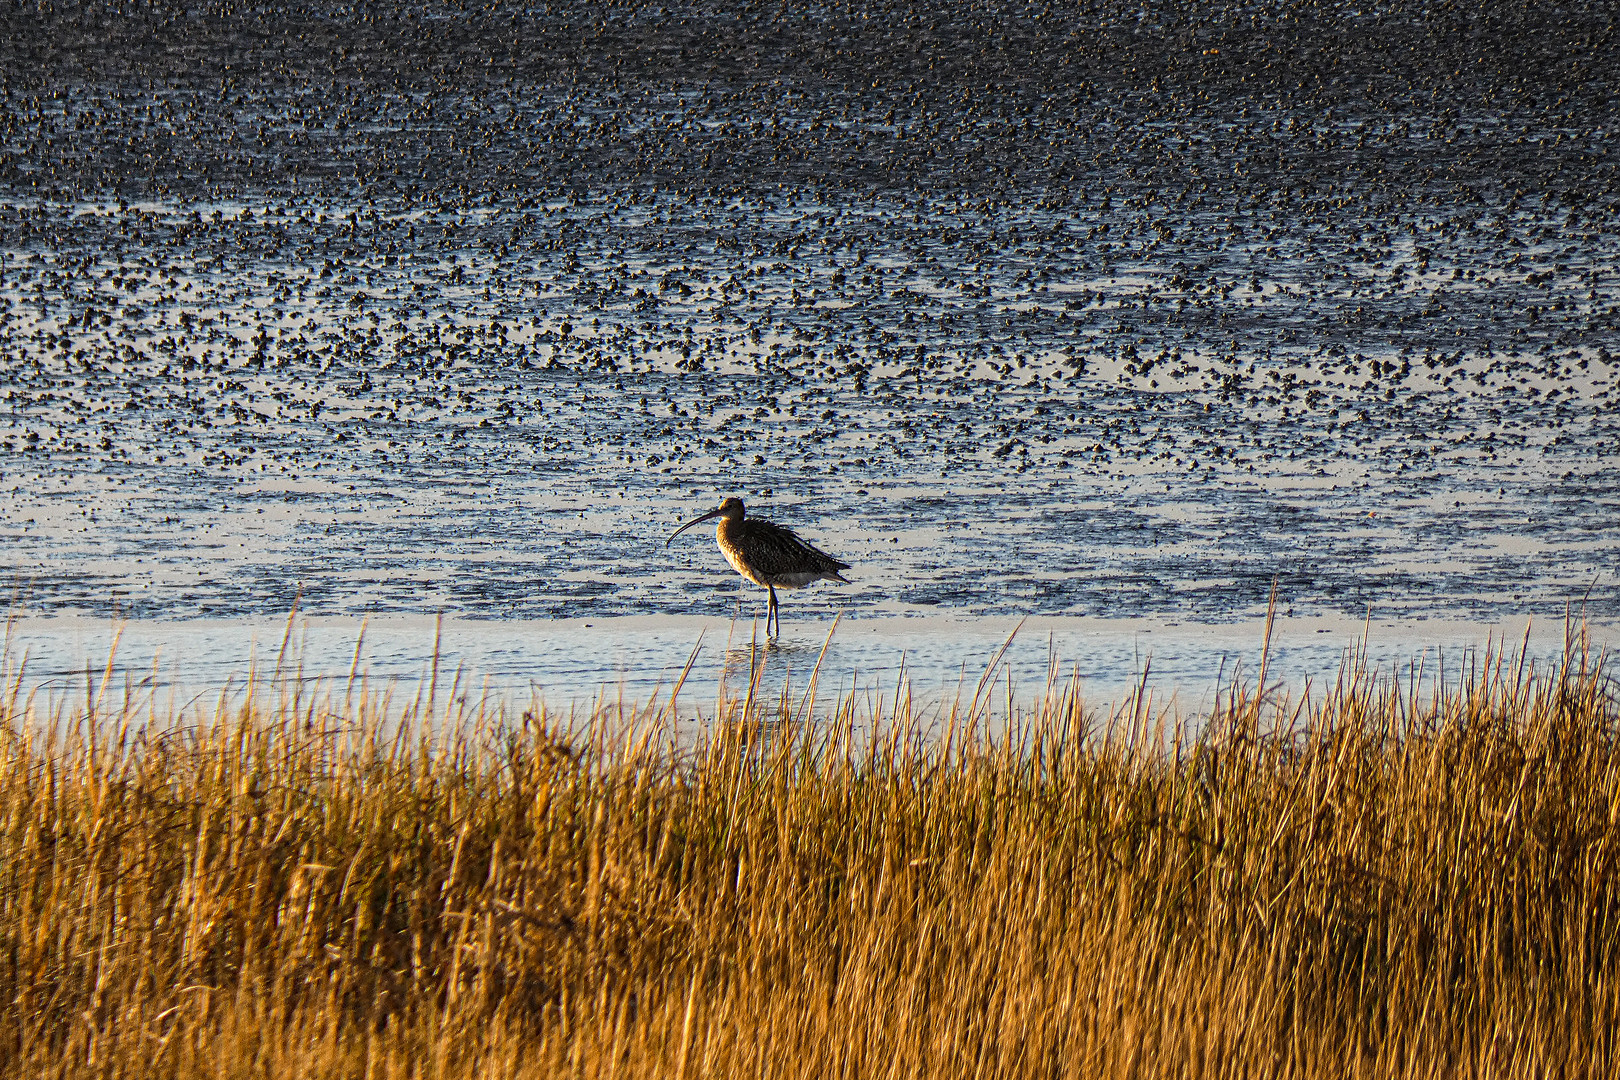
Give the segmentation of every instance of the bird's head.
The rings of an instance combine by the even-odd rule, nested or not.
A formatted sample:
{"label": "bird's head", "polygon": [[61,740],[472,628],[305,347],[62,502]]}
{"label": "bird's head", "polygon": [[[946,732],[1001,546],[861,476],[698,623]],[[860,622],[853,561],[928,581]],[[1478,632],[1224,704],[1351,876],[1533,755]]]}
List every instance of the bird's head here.
{"label": "bird's head", "polygon": [[717,508],[706,513],[684,524],[666,539],[666,547],[680,533],[693,526],[717,517],[724,517],[733,522],[741,521],[745,515],[744,504],[740,499],[733,495],[724,499]]}

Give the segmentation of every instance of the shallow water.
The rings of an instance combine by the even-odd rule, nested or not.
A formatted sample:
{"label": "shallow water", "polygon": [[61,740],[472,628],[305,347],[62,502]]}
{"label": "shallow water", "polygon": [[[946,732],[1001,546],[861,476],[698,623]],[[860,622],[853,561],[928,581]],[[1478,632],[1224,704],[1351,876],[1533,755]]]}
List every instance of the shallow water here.
{"label": "shallow water", "polygon": [[[678,687],[674,717],[684,721],[712,718],[722,695],[741,699],[753,681],[755,699],[821,717],[852,697],[861,723],[892,714],[903,704],[923,720],[986,709],[992,719],[1026,711],[1052,690],[1063,691],[1076,679],[1085,704],[1099,720],[1126,706],[1195,726],[1234,685],[1255,692],[1263,659],[1269,700],[1315,701],[1356,671],[1421,692],[1456,684],[1466,665],[1479,665],[1487,655],[1519,654],[1543,671],[1560,664],[1571,641],[1562,622],[1363,621],[1281,616],[1267,635],[1264,620],[1217,625],[1119,619],[914,616],[792,622],[768,644],[756,622],[687,616],[628,616],[603,619],[473,620],[387,615],[364,621],[327,617],[273,621],[209,620],[111,622],[74,616],[14,619],[5,639],[6,683],[29,688],[38,715],[87,698],[156,706],[161,718],[177,705],[211,709],[222,691],[239,694],[246,685],[301,687],[309,699],[366,692],[389,699],[391,714],[431,698],[438,717],[544,708],[555,716],[583,716],[602,704],[665,710]],[[1614,646],[1617,626],[1587,625],[1594,647]]]}
{"label": "shallow water", "polygon": [[[37,615],[274,621],[295,602],[319,617],[434,614],[517,623],[650,616],[749,617],[763,607],[697,534],[663,545],[673,527],[730,492],[854,565],[853,585],[784,595],[788,627],[946,614],[959,641],[1020,615],[1207,625],[1253,621],[1275,580],[1284,612],[1299,618],[1429,620],[1485,626],[1559,617],[1572,600],[1598,620],[1618,619],[1620,199],[1611,149],[1616,63],[1588,37],[1608,24],[1601,5],[1452,22],[1405,7],[1302,23],[1260,8],[1246,23],[1125,6],[1062,16],[1008,8],[975,25],[953,7],[896,7],[880,29],[838,12],[763,22],[706,9],[574,9],[497,18],[389,7],[365,24],[296,9],[277,16],[113,20],[13,12],[3,58],[10,123],[0,158],[0,528],[19,609]],[[523,656],[488,656],[502,679],[527,670]]]}

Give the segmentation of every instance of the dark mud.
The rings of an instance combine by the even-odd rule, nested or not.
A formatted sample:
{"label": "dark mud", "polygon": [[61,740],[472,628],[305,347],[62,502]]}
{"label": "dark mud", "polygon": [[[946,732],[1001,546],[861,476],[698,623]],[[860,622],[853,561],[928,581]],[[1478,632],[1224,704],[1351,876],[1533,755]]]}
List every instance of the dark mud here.
{"label": "dark mud", "polygon": [[0,529],[22,602],[32,610],[233,618],[285,611],[297,591],[314,612],[439,611],[498,618],[727,611],[753,602],[705,541],[661,543],[675,523],[733,492],[857,566],[855,587],[791,595],[784,613],[940,610],[1223,620],[1254,616],[1273,579],[1299,614],[1380,612],[1492,620],[1583,600],[1596,617],[1619,618],[1620,198],[1613,145],[1620,98],[1611,7],[1593,3],[1477,17],[1467,5],[1090,5],[1078,10],[909,3],[903,6],[533,6],[480,14],[438,7],[162,8],[114,18],[102,6],[11,6],[0,13]]}

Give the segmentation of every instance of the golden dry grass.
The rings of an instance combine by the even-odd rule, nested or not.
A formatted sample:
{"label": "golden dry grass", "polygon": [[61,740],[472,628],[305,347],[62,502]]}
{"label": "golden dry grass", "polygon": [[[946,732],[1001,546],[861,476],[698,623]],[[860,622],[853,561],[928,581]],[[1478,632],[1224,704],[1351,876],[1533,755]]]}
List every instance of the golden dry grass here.
{"label": "golden dry grass", "polygon": [[1591,1077],[1619,1075],[1620,703],[1607,665],[1575,639],[1564,664],[1540,670],[1494,653],[1428,694],[1350,666],[1328,693],[1290,703],[1236,691],[1197,738],[1178,742],[1143,703],[1099,717],[1065,684],[1009,719],[977,701],[940,729],[907,714],[868,716],[842,701],[834,719],[795,724],[793,703],[736,702],[700,739],[676,745],[660,711],[606,708],[572,732],[552,718],[390,707],[384,696],[342,685],[311,695],[271,681],[212,710],[161,714],[106,703],[48,717],[15,694],[5,706],[0,777],[0,1072],[27,1077]]}

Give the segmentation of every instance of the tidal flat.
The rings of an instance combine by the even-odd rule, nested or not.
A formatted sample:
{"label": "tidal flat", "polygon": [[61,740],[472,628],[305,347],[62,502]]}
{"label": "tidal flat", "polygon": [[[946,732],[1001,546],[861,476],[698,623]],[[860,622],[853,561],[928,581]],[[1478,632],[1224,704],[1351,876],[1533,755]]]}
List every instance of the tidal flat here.
{"label": "tidal flat", "polygon": [[496,620],[733,613],[736,587],[707,545],[662,548],[670,527],[730,493],[856,565],[855,586],[794,594],[786,619],[932,614],[1226,621],[1258,618],[1274,579],[1295,611],[1338,618],[1559,619],[1573,600],[1594,620],[1620,617],[1619,399],[1613,30],[1605,4],[1479,15],[1399,3],[1374,10],[1096,5],[1073,11],[926,4],[857,8],[576,5],[480,12],[385,5],[344,16],[324,8],[11,9],[0,44],[7,123],[0,159],[0,525],[17,602],[30,613],[169,620],[330,615],[424,614]]}

